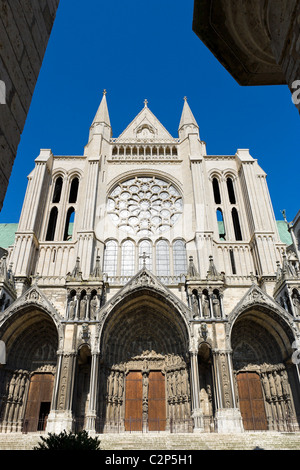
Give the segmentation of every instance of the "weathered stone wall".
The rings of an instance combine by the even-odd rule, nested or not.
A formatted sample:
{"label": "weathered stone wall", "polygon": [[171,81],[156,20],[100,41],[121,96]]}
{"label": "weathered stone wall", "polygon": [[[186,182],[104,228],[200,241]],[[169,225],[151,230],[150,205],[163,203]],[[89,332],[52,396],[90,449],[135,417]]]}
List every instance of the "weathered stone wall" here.
{"label": "weathered stone wall", "polygon": [[300,113],[300,0],[290,0],[286,1],[278,0],[269,0],[267,16],[268,27],[271,38],[271,45],[276,62],[280,65],[289,87],[291,91],[294,95],[293,100]]}
{"label": "weathered stone wall", "polygon": [[300,112],[300,0],[195,0],[193,30],[220,62],[239,83],[244,86],[280,85],[287,84],[293,95],[293,101]]}
{"label": "weathered stone wall", "polygon": [[0,72],[1,88],[0,121],[0,211],[2,208],[4,199],[21,135],[23,130],[33,94],[58,7],[60,0],[0,0]]}

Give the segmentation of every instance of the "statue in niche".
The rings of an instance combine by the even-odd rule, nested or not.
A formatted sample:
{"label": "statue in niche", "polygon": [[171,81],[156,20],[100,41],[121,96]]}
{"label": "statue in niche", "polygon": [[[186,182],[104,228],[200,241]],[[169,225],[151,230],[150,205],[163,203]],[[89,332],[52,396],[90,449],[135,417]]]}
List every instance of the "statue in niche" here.
{"label": "statue in niche", "polygon": [[202,298],[202,309],[204,318],[209,318],[210,316],[210,306],[209,299],[207,294],[203,293]]}
{"label": "statue in niche", "polygon": [[74,319],[75,318],[76,302],[76,296],[75,296],[73,297],[72,297],[69,303],[69,317],[70,319]]}
{"label": "statue in niche", "polygon": [[85,319],[86,313],[87,301],[87,297],[86,295],[81,299],[80,304],[80,319]]}
{"label": "statue in niche", "polygon": [[91,310],[91,318],[95,319],[96,317],[97,312],[99,305],[99,303],[97,295],[94,295],[92,299],[91,300],[90,306]]}
{"label": "statue in niche", "polygon": [[300,316],[300,306],[299,295],[297,291],[293,291],[292,297],[292,301],[294,308],[295,314],[296,316]]}
{"label": "statue in niche", "polygon": [[192,293],[191,298],[191,306],[193,313],[193,317],[195,318],[199,317],[199,307],[198,296],[194,293]]}
{"label": "statue in niche", "polygon": [[212,303],[213,303],[214,317],[217,318],[221,318],[221,309],[219,296],[217,294],[213,294]]}
{"label": "statue in niche", "polygon": [[289,297],[287,293],[285,293],[285,303],[287,307],[287,311],[290,313],[292,313],[291,304]]}

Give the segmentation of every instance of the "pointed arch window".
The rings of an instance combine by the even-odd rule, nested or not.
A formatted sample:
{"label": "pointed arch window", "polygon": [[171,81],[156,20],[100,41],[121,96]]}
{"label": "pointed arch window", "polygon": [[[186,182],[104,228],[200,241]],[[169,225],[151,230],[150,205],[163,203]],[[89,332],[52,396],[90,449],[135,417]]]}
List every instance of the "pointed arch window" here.
{"label": "pointed arch window", "polygon": [[122,252],[121,275],[124,276],[133,276],[135,273],[135,247],[133,242],[129,240],[126,240],[122,245]]}
{"label": "pointed arch window", "polygon": [[238,213],[235,207],[232,210],[232,217],[234,229],[236,241],[242,241],[242,235],[241,230]]}
{"label": "pointed arch window", "polygon": [[66,218],[65,228],[64,235],[64,241],[67,241],[72,239],[74,225],[75,217],[75,209],[72,207],[71,206],[68,210]]}
{"label": "pointed arch window", "polygon": [[143,269],[142,268],[144,264],[144,254],[145,256],[145,265],[147,269],[151,271],[152,269],[152,246],[151,242],[147,240],[143,240],[139,245],[139,269]]}
{"label": "pointed arch window", "polygon": [[169,246],[167,242],[168,241],[162,240],[157,243],[156,248],[156,265],[157,275],[160,276],[166,276],[170,275],[170,261]]}
{"label": "pointed arch window", "polygon": [[56,227],[58,215],[58,211],[57,207],[53,207],[50,213],[48,225],[46,237],[46,241],[52,241],[54,240]]}
{"label": "pointed arch window", "polygon": [[174,271],[174,275],[177,276],[184,274],[186,274],[187,270],[187,262],[186,251],[186,247],[185,243],[181,240],[178,240],[174,242],[173,247],[173,253]]}
{"label": "pointed arch window", "polygon": [[76,176],[72,181],[71,184],[69,198],[69,203],[71,203],[73,204],[77,202],[78,191],[79,185],[79,180]]}
{"label": "pointed arch window", "polygon": [[55,184],[55,188],[54,189],[52,202],[55,203],[59,203],[60,201],[62,191],[63,181],[62,177],[58,177],[56,180]]}
{"label": "pointed arch window", "polygon": [[108,276],[112,276],[112,277],[117,275],[117,257],[118,249],[117,242],[116,242],[112,240],[106,243],[104,255],[104,266],[103,270]]}
{"label": "pointed arch window", "polygon": [[216,204],[221,204],[221,197],[219,185],[219,182],[217,178],[213,178],[212,184],[213,186],[214,200]]}
{"label": "pointed arch window", "polygon": [[236,204],[236,200],[234,188],[233,181],[231,177],[227,178],[227,188],[228,192],[229,200],[231,204]]}
{"label": "pointed arch window", "polygon": [[226,236],[225,225],[224,221],[223,214],[222,210],[219,207],[217,210],[217,219],[219,234],[219,239],[222,240],[226,240]]}

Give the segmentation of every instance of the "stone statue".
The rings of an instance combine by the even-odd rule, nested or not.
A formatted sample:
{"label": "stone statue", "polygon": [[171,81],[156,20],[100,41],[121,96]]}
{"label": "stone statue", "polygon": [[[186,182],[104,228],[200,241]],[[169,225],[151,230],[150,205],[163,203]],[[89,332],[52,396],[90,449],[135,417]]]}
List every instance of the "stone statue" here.
{"label": "stone statue", "polygon": [[207,295],[205,294],[203,294],[202,299],[202,309],[204,318],[209,318],[210,316],[210,308],[209,299]]}
{"label": "stone statue", "polygon": [[292,295],[292,300],[294,308],[295,316],[300,316],[300,306],[299,295],[295,290]]}
{"label": "stone statue", "polygon": [[215,318],[221,318],[221,311],[220,302],[219,298],[217,294],[213,294],[213,300],[212,298],[214,313]]}
{"label": "stone statue", "polygon": [[191,296],[191,307],[193,312],[193,316],[194,318],[199,317],[199,308],[198,297],[193,293]]}
{"label": "stone statue", "polygon": [[76,296],[75,296],[73,297],[72,297],[69,303],[69,317],[70,319],[74,319],[75,317],[76,301]]}
{"label": "stone statue", "polygon": [[262,380],[265,394],[267,401],[270,401],[271,397],[270,390],[270,386],[267,374],[265,373],[263,376]]}
{"label": "stone statue", "polygon": [[90,306],[91,312],[91,318],[94,319],[96,318],[97,310],[98,310],[99,302],[97,296],[98,295],[94,295],[94,296],[91,300]]}
{"label": "stone statue", "polygon": [[86,313],[87,300],[87,296],[85,296],[81,299],[80,304],[80,319],[85,319]]}

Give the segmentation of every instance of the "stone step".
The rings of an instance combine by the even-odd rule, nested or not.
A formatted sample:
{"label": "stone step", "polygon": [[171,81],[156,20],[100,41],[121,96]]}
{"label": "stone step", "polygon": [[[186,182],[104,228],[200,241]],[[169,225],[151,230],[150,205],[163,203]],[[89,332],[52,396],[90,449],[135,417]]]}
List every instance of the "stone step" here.
{"label": "stone step", "polygon": [[[100,449],[109,451],[128,450],[136,451],[143,450],[211,450],[252,450],[256,448],[260,448],[266,450],[300,450],[300,433],[246,432],[242,434],[180,434],[156,433],[138,434],[140,433],[104,434],[98,435],[101,442]],[[0,450],[30,450],[37,444],[40,439],[39,434],[0,434]]]}

